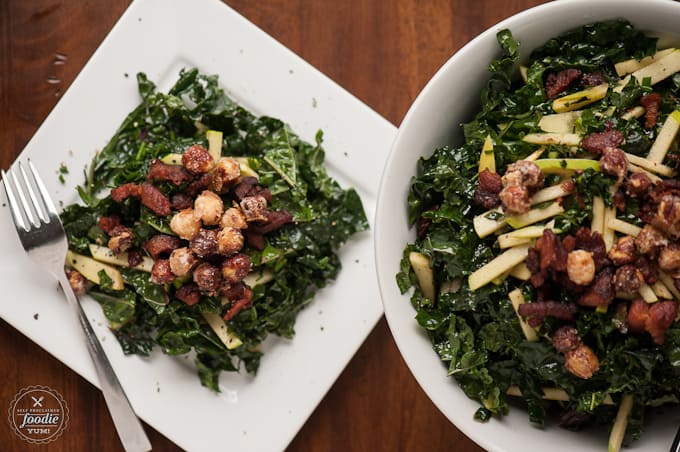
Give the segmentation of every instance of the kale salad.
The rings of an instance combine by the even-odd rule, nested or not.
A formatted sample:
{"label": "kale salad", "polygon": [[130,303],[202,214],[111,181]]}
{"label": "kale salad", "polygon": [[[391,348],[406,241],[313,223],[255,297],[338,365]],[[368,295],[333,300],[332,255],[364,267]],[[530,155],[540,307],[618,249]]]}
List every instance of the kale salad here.
{"label": "kale salad", "polygon": [[336,251],[354,234],[369,227],[360,198],[354,189],[344,189],[325,172],[321,132],[317,132],[315,144],[303,141],[282,120],[252,114],[225,95],[216,76],[207,76],[194,69],[181,71],[178,80],[167,94],[158,91],[142,72],[136,76],[142,103],[129,114],[106,146],[96,154],[85,174],[86,182],[77,188],[82,202],[65,207],[61,216],[70,242],[66,265],[71,284],[79,293],[87,293],[99,302],[125,354],[148,355],[155,346],[170,355],[193,354],[201,384],[218,392],[221,371],[257,371],[262,354],[260,344],[270,333],[292,339],[296,315],[311,301],[318,290],[337,277],[342,265]]}
{"label": "kale salad", "polygon": [[680,295],[680,151],[677,135],[680,128],[680,49],[656,47],[658,40],[639,31],[624,19],[590,24],[553,38],[521,58],[520,45],[507,29],[496,34],[502,55],[489,65],[490,79],[481,92],[480,108],[473,120],[462,125],[465,143],[458,147],[443,146],[419,161],[418,175],[411,180],[408,198],[409,220],[417,231],[416,240],[406,246],[397,279],[402,294],[413,289],[411,300],[418,323],[430,337],[433,349],[468,397],[481,403],[474,417],[482,422],[508,413],[511,405],[524,405],[531,423],[540,426],[549,421],[574,430],[590,427],[609,429],[609,451],[640,437],[646,414],[653,408],[678,404],[680,395],[680,324],[677,320]]}

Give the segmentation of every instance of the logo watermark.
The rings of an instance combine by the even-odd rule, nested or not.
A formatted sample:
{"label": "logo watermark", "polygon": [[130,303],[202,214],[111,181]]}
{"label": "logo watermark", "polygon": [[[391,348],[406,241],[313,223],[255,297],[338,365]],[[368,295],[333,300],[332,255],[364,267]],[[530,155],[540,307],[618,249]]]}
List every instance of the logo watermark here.
{"label": "logo watermark", "polygon": [[58,438],[63,432],[67,426],[69,418],[69,412],[65,400],[57,391],[45,386],[30,386],[20,390],[11,403],[8,410],[8,419],[15,433],[22,439],[30,443],[39,444],[48,443]]}

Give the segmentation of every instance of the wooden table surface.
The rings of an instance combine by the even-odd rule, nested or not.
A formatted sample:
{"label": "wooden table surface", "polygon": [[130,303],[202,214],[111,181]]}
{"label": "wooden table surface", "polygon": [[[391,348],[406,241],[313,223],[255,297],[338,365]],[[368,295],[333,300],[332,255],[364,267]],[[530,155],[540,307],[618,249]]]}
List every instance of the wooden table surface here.
{"label": "wooden table surface", "polygon": [[[545,1],[539,0],[344,0],[226,0],[226,3],[330,77],[397,126],[418,93],[447,58],[476,35],[503,18]],[[455,428],[433,405],[410,374],[393,341],[387,323],[382,319],[287,449],[291,451],[374,451],[451,450],[467,452],[482,450]],[[0,168],[8,168],[129,4],[129,0],[0,0]],[[98,390],[0,319],[0,451],[117,451],[121,448],[102,397]],[[22,387],[36,384],[50,386],[62,394],[72,414],[66,433],[48,446],[31,445],[19,439],[10,429],[6,415],[11,400]],[[146,425],[154,451],[179,450],[172,442]],[[56,55],[61,55],[64,64],[54,65]],[[2,298],[1,303],[17,302]]]}

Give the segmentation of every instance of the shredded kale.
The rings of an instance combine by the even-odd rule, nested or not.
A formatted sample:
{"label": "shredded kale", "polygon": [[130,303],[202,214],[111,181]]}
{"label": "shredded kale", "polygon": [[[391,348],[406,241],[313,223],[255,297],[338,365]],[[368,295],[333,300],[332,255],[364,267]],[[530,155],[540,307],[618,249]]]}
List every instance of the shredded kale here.
{"label": "shredded kale", "polygon": [[[220,371],[239,371],[256,372],[262,355],[258,346],[270,334],[292,339],[297,313],[312,301],[316,292],[338,276],[341,266],[337,250],[356,233],[369,228],[360,197],[354,189],[344,189],[326,173],[321,131],[312,144],[302,140],[282,120],[254,115],[231,100],[220,87],[216,76],[203,75],[194,69],[180,71],[179,79],[167,94],[157,91],[155,85],[142,72],[136,76],[142,103],[127,116],[106,146],[96,154],[86,175],[86,181],[78,190],[83,203],[66,207],[62,215],[71,250],[89,256],[89,244],[106,244],[108,237],[98,226],[98,217],[116,214],[133,229],[136,249],[156,233],[174,234],[169,226],[169,218],[158,217],[133,198],[115,204],[104,190],[130,182],[144,182],[152,159],[183,152],[189,145],[200,144],[207,147],[205,130],[211,129],[223,132],[223,155],[233,157],[247,157],[249,166],[259,173],[259,184],[272,192],[271,210],[284,209],[291,213],[294,221],[267,235],[263,252],[247,246],[243,249],[258,270],[272,272],[271,281],[253,287],[252,306],[242,310],[228,322],[228,327],[243,343],[229,351],[202,317],[204,313],[224,315],[227,308],[216,297],[202,296],[199,303],[190,307],[172,295],[186,280],[179,279],[165,287],[152,283],[147,272],[129,268],[120,268],[125,284],[125,290],[117,291],[104,284],[94,287],[90,293],[101,305],[125,353],[148,355],[155,346],[171,356],[195,352],[198,375],[203,385],[218,392]],[[158,183],[158,188],[168,196],[179,188],[171,184]]]}

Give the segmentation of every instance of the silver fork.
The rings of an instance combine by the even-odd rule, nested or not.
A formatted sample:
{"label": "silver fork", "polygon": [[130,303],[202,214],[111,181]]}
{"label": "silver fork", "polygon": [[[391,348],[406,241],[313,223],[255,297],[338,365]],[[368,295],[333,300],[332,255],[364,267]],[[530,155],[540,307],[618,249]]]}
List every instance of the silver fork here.
{"label": "silver fork", "polygon": [[72,289],[64,272],[64,264],[68,245],[65,231],[52,201],[33,164],[28,160],[29,171],[28,175],[19,161],[16,170],[0,171],[17,233],[24,249],[32,260],[53,275],[58,281],[71,307],[77,315],[86,337],[88,349],[96,370],[104,397],[121,441],[126,451],[151,451],[151,445],[141,424],[135,413],[78,300]]}

